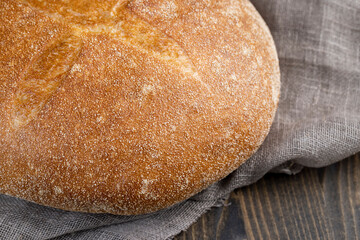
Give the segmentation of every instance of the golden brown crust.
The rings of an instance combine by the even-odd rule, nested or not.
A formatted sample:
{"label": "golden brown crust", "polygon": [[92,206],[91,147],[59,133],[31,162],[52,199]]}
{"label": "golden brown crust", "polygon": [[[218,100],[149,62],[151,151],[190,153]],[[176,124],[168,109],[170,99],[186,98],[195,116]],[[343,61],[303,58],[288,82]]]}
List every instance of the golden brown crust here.
{"label": "golden brown crust", "polygon": [[5,0],[0,2],[0,192],[42,204],[68,210],[122,214],[137,214],[151,212],[171,205],[187,198],[230,173],[249,157],[262,143],[268,132],[276,110],[280,88],[278,60],[271,36],[265,24],[248,0],[184,0],[82,1],[49,1],[29,0],[25,1]]}

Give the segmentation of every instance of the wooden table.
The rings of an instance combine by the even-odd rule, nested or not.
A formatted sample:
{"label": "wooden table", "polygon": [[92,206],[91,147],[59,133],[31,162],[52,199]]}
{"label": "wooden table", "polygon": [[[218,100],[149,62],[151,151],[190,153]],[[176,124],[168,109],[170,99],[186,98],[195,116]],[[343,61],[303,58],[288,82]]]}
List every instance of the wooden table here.
{"label": "wooden table", "polygon": [[360,239],[360,153],[333,165],[319,169],[305,169],[297,175],[292,176],[276,174],[269,174],[253,185],[236,190],[231,194],[224,207],[212,209],[203,216],[186,231],[175,237],[176,240],[221,239],[227,240],[238,239]]}

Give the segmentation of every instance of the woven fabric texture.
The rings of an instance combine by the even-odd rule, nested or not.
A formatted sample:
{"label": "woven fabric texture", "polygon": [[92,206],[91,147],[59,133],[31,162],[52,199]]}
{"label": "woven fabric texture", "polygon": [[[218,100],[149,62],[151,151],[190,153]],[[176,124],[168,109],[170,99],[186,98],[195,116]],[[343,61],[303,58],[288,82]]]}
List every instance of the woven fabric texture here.
{"label": "woven fabric texture", "polygon": [[211,207],[221,205],[222,199],[234,189],[253,183],[269,171],[292,174],[299,171],[303,166],[312,167],[322,167],[343,159],[360,151],[360,0],[251,0],[265,20],[273,35],[279,55],[282,79],[281,97],[277,114],[269,135],[257,153],[238,169],[226,178],[193,197],[170,208],[152,214],[137,216],[117,216],[105,214],[89,214],[64,211],[41,206],[8,196],[0,195],[0,239],[138,239],[169,239],[188,227],[199,217]]}

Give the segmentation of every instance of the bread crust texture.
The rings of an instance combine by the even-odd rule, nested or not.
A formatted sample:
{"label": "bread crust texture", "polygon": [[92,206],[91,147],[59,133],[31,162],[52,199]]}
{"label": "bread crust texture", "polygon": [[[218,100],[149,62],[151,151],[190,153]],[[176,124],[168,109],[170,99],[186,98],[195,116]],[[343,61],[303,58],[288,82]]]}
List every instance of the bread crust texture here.
{"label": "bread crust texture", "polygon": [[171,206],[192,196],[235,170],[259,148],[268,133],[276,111],[280,90],[280,77],[278,59],[274,43],[266,24],[248,0],[148,0],[118,1],[83,0],[79,1],[1,0],[0,8],[0,192],[40,204],[66,210],[127,215],[150,213]]}

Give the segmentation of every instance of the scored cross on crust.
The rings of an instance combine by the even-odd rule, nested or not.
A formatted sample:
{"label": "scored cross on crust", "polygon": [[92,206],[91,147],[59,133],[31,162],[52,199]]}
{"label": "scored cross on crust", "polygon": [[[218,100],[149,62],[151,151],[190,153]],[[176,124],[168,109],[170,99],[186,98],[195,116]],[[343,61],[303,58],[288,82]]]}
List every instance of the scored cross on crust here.
{"label": "scored cross on crust", "polygon": [[81,51],[82,41],[92,34],[106,34],[124,43],[137,47],[139,51],[149,54],[167,61],[177,67],[184,73],[193,75],[191,76],[201,82],[195,68],[184,51],[177,42],[131,12],[126,6],[130,2],[125,0],[115,1],[95,1],[89,0],[73,1],[59,1],[21,0],[32,8],[38,10],[56,22],[64,23],[72,29],[72,33],[54,41],[49,44],[29,62],[26,70],[21,74],[17,92],[14,99],[14,106],[12,114],[12,127],[16,129],[28,123],[34,119],[61,84],[62,80],[71,69]]}

